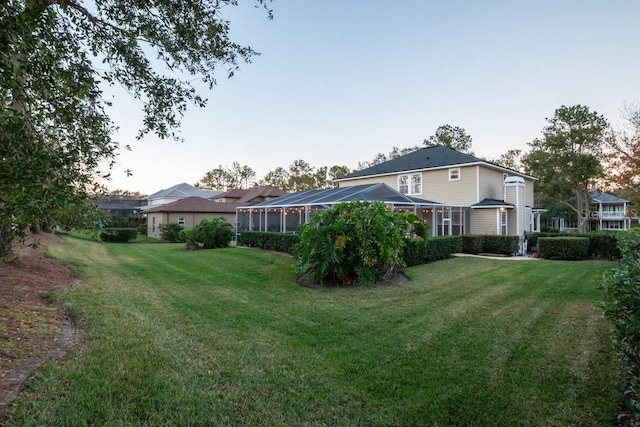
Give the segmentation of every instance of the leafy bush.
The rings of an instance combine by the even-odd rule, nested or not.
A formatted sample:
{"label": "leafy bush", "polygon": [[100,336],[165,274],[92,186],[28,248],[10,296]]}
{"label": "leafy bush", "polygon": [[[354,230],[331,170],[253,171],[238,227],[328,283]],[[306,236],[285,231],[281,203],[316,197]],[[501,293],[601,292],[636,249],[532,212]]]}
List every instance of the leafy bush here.
{"label": "leafy bush", "polygon": [[244,231],[240,233],[239,245],[277,251],[282,252],[293,253],[293,249],[296,244],[300,242],[300,238],[297,234],[269,232]]}
{"label": "leafy bush", "polygon": [[106,242],[119,242],[124,243],[129,242],[136,239],[137,235],[137,230],[133,228],[119,228],[113,227],[111,228],[101,228],[99,236],[101,241]]}
{"label": "leafy bush", "polygon": [[448,258],[454,253],[458,253],[462,251],[463,241],[463,236],[445,236],[427,240],[415,239],[409,239],[405,240],[405,245],[403,251],[403,260],[407,266],[414,266]]}
{"label": "leafy bush", "polygon": [[640,388],[640,249],[640,228],[635,228],[620,234],[619,239],[619,249],[621,253],[621,258],[616,267],[606,276],[602,286],[605,295],[601,304],[605,315],[612,323],[612,332],[614,344],[617,348],[618,354],[628,370],[629,378],[628,388],[625,393],[625,405],[631,417],[631,425],[640,425],[640,399],[638,395]]}
{"label": "leafy bush", "polygon": [[547,259],[560,260],[579,260],[588,258],[589,240],[587,237],[539,237],[538,242],[540,257]]}
{"label": "leafy bush", "polygon": [[184,237],[181,233],[185,228],[177,223],[171,223],[167,224],[160,225],[160,235],[162,239],[168,242],[175,243],[184,243]]}
{"label": "leafy bush", "polygon": [[513,255],[518,251],[519,243],[519,237],[511,235],[485,235],[483,241],[483,248],[482,252],[486,253],[508,255]]}
{"label": "leafy bush", "polygon": [[518,236],[502,235],[463,235],[462,238],[463,245],[462,252],[472,254],[485,253],[509,255],[515,254],[518,250],[519,239]]}
{"label": "leafy bush", "polygon": [[405,265],[403,258],[404,236],[411,228],[417,233],[426,234],[426,228],[418,217],[412,214],[389,211],[382,202],[353,202],[336,204],[332,209],[315,214],[309,223],[300,228],[300,243],[293,249],[297,265],[298,274],[310,273],[316,282],[321,283],[326,279],[332,279],[339,283],[372,283],[391,275],[402,269]]}
{"label": "leafy bush", "polygon": [[484,241],[484,235],[462,235],[462,252],[469,254],[477,254],[485,251],[483,249]]}
{"label": "leafy bush", "polygon": [[187,229],[181,231],[181,237],[185,243],[188,250],[221,248],[229,246],[233,238],[233,228],[223,217],[218,218],[204,219],[195,227]]}
{"label": "leafy bush", "polygon": [[589,233],[589,256],[593,258],[608,259],[621,259],[621,253],[618,242],[619,231],[614,233]]}
{"label": "leafy bush", "polygon": [[139,234],[147,235],[147,225],[145,224],[140,224],[139,226],[138,224],[137,230]]}
{"label": "leafy bush", "polygon": [[545,231],[541,232],[531,233],[526,233],[526,237],[529,252],[533,248],[538,246],[538,238],[543,237],[589,237],[589,234],[583,234],[562,232],[556,231]]}

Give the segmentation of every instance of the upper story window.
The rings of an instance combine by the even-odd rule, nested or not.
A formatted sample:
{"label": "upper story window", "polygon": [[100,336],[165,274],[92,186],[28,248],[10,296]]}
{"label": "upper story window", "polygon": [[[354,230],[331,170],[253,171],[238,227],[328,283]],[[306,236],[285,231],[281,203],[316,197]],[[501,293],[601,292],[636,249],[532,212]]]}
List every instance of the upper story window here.
{"label": "upper story window", "polygon": [[407,174],[398,176],[398,191],[403,194],[413,195],[418,194],[422,194],[422,173],[416,173],[414,174]]}
{"label": "upper story window", "polygon": [[458,180],[460,180],[460,168],[453,168],[449,169],[449,181]]}

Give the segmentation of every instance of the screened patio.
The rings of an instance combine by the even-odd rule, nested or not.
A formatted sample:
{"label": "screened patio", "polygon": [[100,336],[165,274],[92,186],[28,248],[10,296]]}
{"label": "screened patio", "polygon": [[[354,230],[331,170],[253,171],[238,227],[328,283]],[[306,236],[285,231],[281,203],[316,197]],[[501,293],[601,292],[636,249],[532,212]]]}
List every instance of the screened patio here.
{"label": "screened patio", "polygon": [[356,201],[382,202],[390,209],[397,211],[404,211],[413,212],[427,223],[432,236],[464,234],[466,229],[466,220],[469,214],[469,209],[461,206],[449,206],[439,203],[416,198],[405,195],[382,183],[337,188],[305,191],[290,194],[254,205],[236,208],[236,230],[237,234],[243,231],[260,231],[293,233],[297,232],[301,224],[308,223],[314,213],[329,209],[338,203]]}

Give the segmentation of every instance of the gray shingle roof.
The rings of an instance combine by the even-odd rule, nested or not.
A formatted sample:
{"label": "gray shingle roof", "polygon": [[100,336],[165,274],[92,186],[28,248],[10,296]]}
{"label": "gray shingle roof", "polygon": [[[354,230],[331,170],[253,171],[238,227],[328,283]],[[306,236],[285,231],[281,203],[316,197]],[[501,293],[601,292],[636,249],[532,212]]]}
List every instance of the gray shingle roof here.
{"label": "gray shingle roof", "polygon": [[516,207],[512,204],[507,203],[501,200],[493,199],[483,199],[482,201],[475,204],[471,205],[471,208],[494,208],[498,207],[511,208]]}
{"label": "gray shingle roof", "polygon": [[197,197],[210,198],[220,193],[220,191],[208,190],[200,189],[186,183],[181,183],[166,189],[161,190],[146,197],[147,200],[150,200],[160,198],[183,198],[195,196]]}
{"label": "gray shingle roof", "polygon": [[609,193],[607,193],[595,190],[590,191],[591,198],[596,202],[601,203],[622,203],[629,202],[629,200],[624,199]]}
{"label": "gray shingle roof", "polygon": [[[500,169],[511,170],[468,154],[462,153],[447,147],[437,145],[432,147],[426,147],[399,157],[387,161],[362,170],[353,172],[341,178],[336,180],[337,181],[368,176],[390,174],[408,171],[412,171],[468,164],[482,163]],[[516,171],[511,171],[515,174],[523,176],[528,176]]]}

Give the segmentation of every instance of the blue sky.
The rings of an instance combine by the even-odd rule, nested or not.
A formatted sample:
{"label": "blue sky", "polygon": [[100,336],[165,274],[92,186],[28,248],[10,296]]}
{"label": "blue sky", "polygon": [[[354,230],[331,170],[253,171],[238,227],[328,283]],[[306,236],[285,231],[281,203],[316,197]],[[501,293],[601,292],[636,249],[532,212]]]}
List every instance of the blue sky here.
{"label": "blue sky", "polygon": [[[120,155],[107,187],[149,193],[183,182],[194,183],[217,165],[230,166],[234,161],[251,166],[260,177],[279,166],[286,167],[298,158],[316,166],[345,165],[353,169],[359,161],[372,159],[376,153],[420,144],[444,123],[462,127],[472,136],[475,155],[494,158],[511,148],[527,149],[526,143],[539,136],[547,118],[561,105],[583,104],[603,115],[615,126],[622,124],[620,110],[624,103],[640,102],[640,25],[640,0],[473,1],[383,0],[273,0],[274,20],[268,20],[265,11],[253,7],[253,1],[240,0],[241,6],[225,9],[225,18],[231,21],[232,39],[262,52],[231,79],[221,76],[215,89],[205,94],[210,101],[205,109],[194,108],[185,115],[181,133],[185,142],[163,141],[149,135],[140,141],[134,139],[142,117],[135,102],[122,95],[116,96],[113,117],[120,129],[115,139],[133,149]],[[126,168],[134,173],[126,178]]]}

